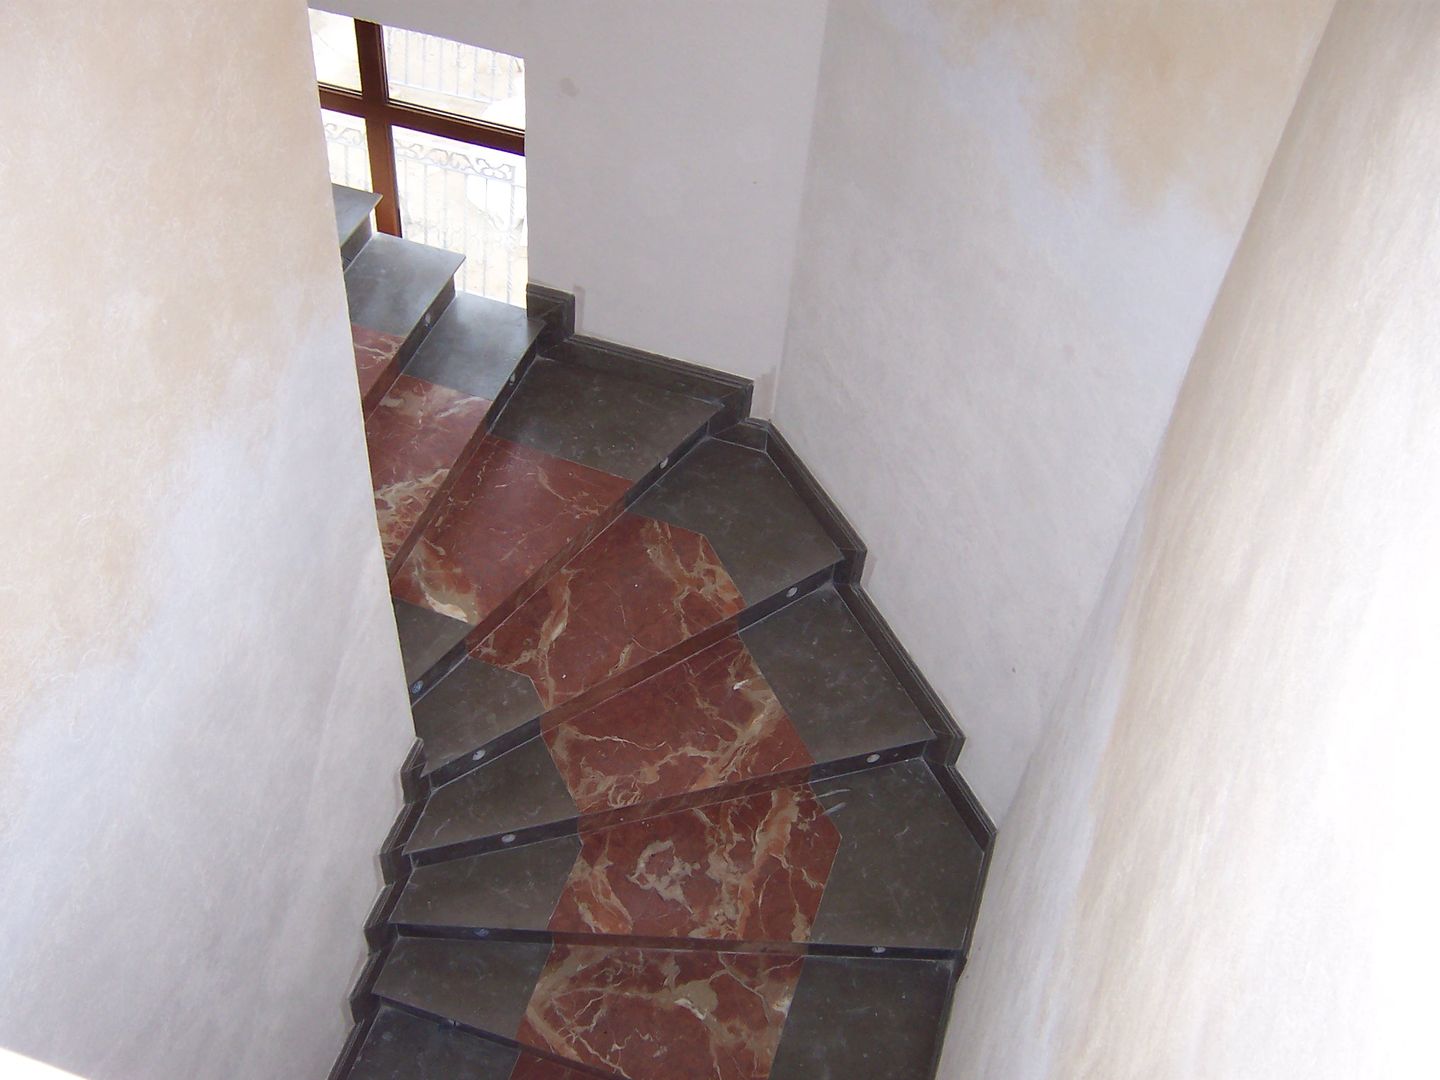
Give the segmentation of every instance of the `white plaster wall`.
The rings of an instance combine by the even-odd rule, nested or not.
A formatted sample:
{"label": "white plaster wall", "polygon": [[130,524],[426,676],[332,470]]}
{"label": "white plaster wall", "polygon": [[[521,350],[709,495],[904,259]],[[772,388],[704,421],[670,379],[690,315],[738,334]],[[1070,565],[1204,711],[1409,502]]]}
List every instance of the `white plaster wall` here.
{"label": "white plaster wall", "polygon": [[531,280],[577,293],[579,331],[756,379],[756,414],[769,415],[781,356],[826,0],[656,0],[537,2],[530,0],[326,0],[327,9],[521,55],[526,59],[528,212]]}
{"label": "white plaster wall", "polygon": [[1051,725],[1024,779],[992,869],[969,968],[961,982],[941,1076],[967,1080],[1093,1077],[1409,1079],[1434,1073],[1433,981],[1440,950],[1434,829],[1440,810],[1434,777],[1440,709],[1440,375],[1435,360],[1440,340],[1440,209],[1433,180],[1440,168],[1440,8],[1427,0],[1340,0],[1192,363],[1159,457]]}
{"label": "white plaster wall", "polygon": [[831,0],[776,417],[783,430],[865,537],[872,551],[867,587],[969,736],[961,768],[993,815],[1002,819],[1051,706],[1158,443],[1185,369],[1319,35],[1329,0],[1109,2]]}
{"label": "white plaster wall", "polygon": [[0,591],[0,1046],[92,1079],[323,1076],[346,1032],[344,999],[364,953],[360,926],[380,884],[375,853],[400,803],[396,771],[413,737],[373,513],[303,4],[298,0],[199,6],[174,0],[20,0],[0,19],[0,187],[6,205],[0,263],[0,349],[8,388],[0,397],[0,505],[6,540]]}

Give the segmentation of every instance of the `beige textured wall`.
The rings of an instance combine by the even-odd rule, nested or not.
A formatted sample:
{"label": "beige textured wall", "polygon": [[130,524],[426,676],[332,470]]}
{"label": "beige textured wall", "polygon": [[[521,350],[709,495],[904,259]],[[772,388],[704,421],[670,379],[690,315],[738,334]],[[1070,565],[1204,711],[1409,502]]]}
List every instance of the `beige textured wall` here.
{"label": "beige textured wall", "polygon": [[969,970],[961,982],[942,1075],[964,1080],[1054,1078],[1410,1078],[1433,1074],[1434,976],[1437,961],[1436,782],[1440,657],[1440,243],[1440,64],[1440,6],[1425,0],[1340,0],[1190,368],[1170,429],[1051,727],[1022,784],[991,874]]}
{"label": "beige textured wall", "polygon": [[1059,688],[1166,423],[1181,380],[1323,25],[1331,0],[933,0],[831,0],[776,418],[872,547],[867,586],[970,737],[961,766],[991,814],[1002,819]]}
{"label": "beige textured wall", "polygon": [[380,882],[373,857],[399,802],[395,772],[412,738],[370,498],[303,4],[298,0],[208,6],[171,0],[20,0],[0,18],[0,249],[0,347],[7,389],[0,397],[0,503],[6,542],[0,589],[0,1045],[95,1079],[321,1076],[344,1036],[343,1000],[364,948],[358,928]]}

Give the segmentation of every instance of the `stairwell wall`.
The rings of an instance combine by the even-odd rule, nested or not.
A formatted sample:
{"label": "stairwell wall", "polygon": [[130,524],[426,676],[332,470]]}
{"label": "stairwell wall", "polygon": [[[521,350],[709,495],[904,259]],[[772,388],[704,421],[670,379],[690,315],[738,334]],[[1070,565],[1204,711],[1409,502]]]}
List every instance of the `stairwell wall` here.
{"label": "stairwell wall", "polygon": [[348,1029],[344,998],[364,956],[359,929],[380,885],[375,848],[400,806],[397,771],[413,737],[374,516],[303,4],[296,0],[206,6],[172,0],[20,0],[0,19],[0,188],[6,204],[0,278],[0,344],[8,389],[0,397],[0,497],[8,549],[0,569],[0,1046],[90,1078],[323,1077]]}
{"label": "stairwell wall", "polygon": [[1340,0],[1190,368],[1152,477],[1131,522],[1056,718],[1026,774],[991,871],[969,967],[961,981],[941,1076],[972,1080],[1037,1080],[1051,1077],[1410,1078],[1434,1071],[1433,981],[1440,948],[1434,828],[1440,809],[1434,776],[1440,711],[1440,375],[1435,364],[1440,335],[1440,209],[1433,180],[1440,168],[1440,8],[1426,0]]}
{"label": "stairwell wall", "polygon": [[531,280],[577,294],[577,331],[755,379],[755,413],[769,416],[781,355],[824,20],[825,0],[727,0],[723,3],[678,3],[673,0],[626,0],[622,3],[538,3],[526,0],[322,0],[317,7],[519,55],[526,59],[527,169]]}
{"label": "stairwell wall", "polygon": [[775,419],[864,537],[872,550],[866,586],[969,736],[960,767],[989,811],[1001,822],[1054,701],[1154,453],[1185,370],[1323,26],[1330,0],[1120,2],[831,0]]}

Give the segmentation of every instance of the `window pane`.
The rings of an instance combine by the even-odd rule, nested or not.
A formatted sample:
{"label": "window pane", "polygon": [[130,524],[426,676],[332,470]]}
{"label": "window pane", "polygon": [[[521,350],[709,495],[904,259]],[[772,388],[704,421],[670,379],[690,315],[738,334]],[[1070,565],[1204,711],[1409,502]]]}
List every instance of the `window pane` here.
{"label": "window pane", "polygon": [[394,138],[403,234],[410,239],[463,254],[466,260],[455,280],[462,290],[523,306],[528,272],[524,157],[406,129],[395,129]]}
{"label": "window pane", "polygon": [[309,13],[316,70],[318,81],[355,90],[360,90],[358,54],[353,18],[311,9]]}
{"label": "window pane", "polygon": [[371,179],[365,123],[362,119],[322,108],[321,112],[328,154],[331,180],[335,183],[364,190],[371,190]]}
{"label": "window pane", "polygon": [[524,104],[524,61],[520,58],[413,31],[385,27],[384,34],[389,92],[393,99],[522,129],[525,123]]}

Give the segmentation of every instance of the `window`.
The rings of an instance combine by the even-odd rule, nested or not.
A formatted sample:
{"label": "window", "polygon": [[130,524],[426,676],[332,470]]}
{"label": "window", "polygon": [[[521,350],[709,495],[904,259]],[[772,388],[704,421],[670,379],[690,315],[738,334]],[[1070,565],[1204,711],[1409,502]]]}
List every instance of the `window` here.
{"label": "window", "polygon": [[309,14],[332,181],[381,194],[375,222],[380,230],[465,255],[456,283],[463,290],[522,305],[528,276],[524,147],[524,63],[521,58],[429,35],[313,10]]}

